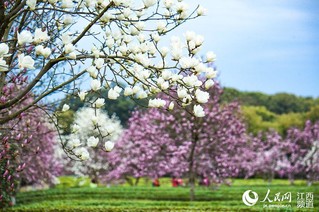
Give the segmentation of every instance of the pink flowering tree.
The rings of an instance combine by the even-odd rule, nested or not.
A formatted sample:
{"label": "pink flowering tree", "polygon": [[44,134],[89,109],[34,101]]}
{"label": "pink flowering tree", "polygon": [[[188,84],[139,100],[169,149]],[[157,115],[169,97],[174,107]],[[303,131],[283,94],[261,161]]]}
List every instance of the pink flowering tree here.
{"label": "pink flowering tree", "polygon": [[39,184],[46,183],[44,184],[54,185],[57,181],[56,177],[62,173],[62,164],[56,156],[56,150],[59,146],[56,133],[53,125],[49,123],[42,111],[38,110],[35,110],[34,113],[28,114],[27,119],[24,123],[19,124],[20,133],[33,133],[29,137],[30,141],[25,144],[23,148],[20,152],[21,161],[22,165],[19,167],[18,165],[16,177],[19,181],[21,185],[30,185]]}
{"label": "pink flowering tree", "polygon": [[218,86],[214,86],[210,91],[211,98],[201,112],[206,114],[205,118],[200,118],[195,116],[180,108],[175,108],[173,112],[169,113],[163,110],[155,110],[144,112],[135,112],[129,122],[129,126],[128,130],[124,131],[124,135],[117,144],[119,145],[110,156],[110,161],[114,161],[114,170],[110,173],[117,178],[121,177],[132,176],[138,177],[143,176],[159,177],[168,174],[176,176],[188,176],[190,188],[190,199],[194,200],[195,179],[200,176],[208,178],[217,183],[221,183],[226,177],[236,176],[239,171],[238,166],[240,162],[235,156],[242,153],[246,144],[245,137],[245,126],[239,116],[239,104],[233,103],[226,105],[220,105],[219,101],[219,97],[222,91]]}
{"label": "pink flowering tree", "polygon": [[319,123],[317,122],[313,124],[309,121],[306,121],[304,129],[292,128],[288,129],[286,138],[283,138],[275,131],[261,132],[256,136],[248,136],[248,144],[243,155],[242,155],[237,158],[242,160],[240,168],[243,173],[243,176],[247,177],[256,176],[261,176],[270,183],[275,176],[287,177],[293,185],[295,177],[307,179],[309,186],[315,181],[318,180],[318,156],[319,152],[318,145],[318,141]]}
{"label": "pink flowering tree", "polygon": [[[51,184],[55,183],[56,176],[61,173],[61,164],[55,157],[55,149],[57,144],[56,139],[56,134],[54,128],[49,123],[45,116],[44,112],[38,107],[20,114],[18,119],[9,122],[0,126],[0,136],[1,140],[0,147],[0,171],[1,175],[0,186],[0,206],[3,207],[14,204],[14,197],[20,186],[21,185],[39,184],[44,183]],[[13,81],[5,85],[2,98],[10,98],[16,94],[18,90],[24,86],[25,82],[25,78],[18,76],[12,79]],[[25,103],[33,101],[33,97],[29,94]]]}
{"label": "pink flowering tree", "polygon": [[275,131],[269,131],[267,132],[260,132],[255,136],[251,136],[249,140],[250,145],[247,146],[245,154],[243,157],[244,162],[241,167],[245,170],[245,177],[249,177],[254,175],[261,176],[269,183],[273,180],[276,174],[282,175],[286,174],[282,171],[287,168],[285,163],[284,163],[288,149],[290,148],[289,144],[285,143],[280,135]]}
{"label": "pink flowering tree", "polygon": [[300,129],[294,128],[289,129],[287,135],[286,142],[292,145],[288,152],[286,161],[287,167],[286,172],[289,178],[292,183],[296,175],[305,177],[310,185],[315,181],[319,180],[318,175],[319,177],[319,122],[311,123],[310,121],[306,121],[304,129]]}
{"label": "pink flowering tree", "polygon": [[190,198],[192,201],[195,197],[194,188],[195,190],[195,179],[200,176],[207,178],[216,183],[222,183],[228,177],[237,176],[239,170],[238,168],[241,161],[237,161],[236,155],[241,155],[246,145],[246,134],[245,126],[241,120],[239,112],[239,105],[236,103],[232,103],[225,105],[221,105],[219,102],[219,98],[222,92],[222,91],[217,85],[210,89],[210,98],[204,108],[204,111],[206,115],[203,119],[189,114],[182,110],[173,113],[176,123],[171,134],[177,142],[188,148],[188,151],[184,154],[180,160],[184,159],[187,163],[186,172],[183,174],[188,174],[190,189]]}
{"label": "pink flowering tree", "polygon": [[[137,178],[135,184],[137,184],[140,177],[148,177],[157,178],[170,173],[175,174],[184,172],[184,170],[177,170],[181,168],[185,170],[187,164],[184,162],[179,160],[182,154],[186,154],[187,149],[181,145],[179,146],[174,145],[175,141],[170,136],[166,129],[167,127],[167,123],[174,121],[174,117],[170,114],[164,113],[155,109],[144,111],[137,110],[133,112],[132,116],[129,120],[129,126],[127,130],[124,130],[123,134],[120,139],[116,142],[116,148],[107,156],[110,163],[111,170],[107,177],[108,180],[125,179],[133,185],[129,177]],[[184,167],[180,166],[173,168],[178,163],[185,163]]]}

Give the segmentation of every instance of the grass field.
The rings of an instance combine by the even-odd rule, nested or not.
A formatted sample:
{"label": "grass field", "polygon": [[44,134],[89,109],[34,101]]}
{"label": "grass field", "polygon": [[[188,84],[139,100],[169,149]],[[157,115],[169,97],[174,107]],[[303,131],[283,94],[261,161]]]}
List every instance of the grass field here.
{"label": "grass field", "polygon": [[[286,200],[282,202],[264,202],[275,206],[282,205],[291,205],[282,209],[268,209],[268,211],[319,211],[319,184],[309,187],[302,181],[296,181],[296,186],[290,186],[287,180],[275,180],[271,185],[261,180],[234,180],[233,186],[223,186],[213,189],[209,188],[197,187],[196,194],[196,201],[189,202],[189,189],[185,187],[174,188],[170,187],[170,179],[161,179],[162,186],[158,188],[154,188],[150,186],[150,182],[142,180],[139,186],[135,187],[131,187],[126,185],[94,188],[86,187],[71,188],[70,183],[66,186],[58,186],[57,188],[45,190],[24,192],[20,192],[17,197],[17,205],[9,211],[134,211],[231,211],[263,211],[263,203],[259,201],[264,199],[269,188],[270,192],[269,198],[273,200],[276,193],[282,193],[291,192],[292,202]],[[297,209],[297,192],[313,192],[314,196],[314,209]],[[242,193],[249,189],[258,193],[259,199],[255,206],[249,207],[242,202]],[[85,179],[81,179],[81,186],[86,186]]]}

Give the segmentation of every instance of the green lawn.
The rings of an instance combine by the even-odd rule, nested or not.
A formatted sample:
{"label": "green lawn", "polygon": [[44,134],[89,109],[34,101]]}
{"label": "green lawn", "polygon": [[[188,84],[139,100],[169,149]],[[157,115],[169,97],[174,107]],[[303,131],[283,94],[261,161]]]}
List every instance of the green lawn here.
{"label": "green lawn", "polygon": [[[198,187],[196,191],[196,201],[189,202],[189,192],[188,188],[172,188],[169,184],[169,179],[161,179],[162,186],[158,188],[154,188],[149,185],[150,182],[142,180],[139,186],[135,187],[131,187],[126,185],[117,186],[92,188],[86,187],[74,188],[58,187],[53,189],[37,191],[24,192],[20,192],[17,198],[17,205],[9,211],[112,211],[263,211],[263,204],[259,201],[264,199],[268,189],[270,189],[270,197],[273,201],[275,193],[281,192],[281,194],[291,192],[292,198],[291,202],[286,201],[279,203],[270,203],[277,206],[279,204],[290,205],[294,211],[298,211],[296,202],[297,192],[314,192],[314,209],[308,209],[303,211],[319,211],[319,184],[309,187],[302,181],[297,181],[295,186],[290,186],[287,180],[276,180],[270,185],[261,180],[234,180],[232,187],[222,186],[217,189],[202,188]],[[242,193],[249,189],[258,193],[259,197],[257,204],[251,207],[245,206],[242,201]],[[280,211],[289,211],[287,208]],[[80,185],[86,185],[84,182]]]}

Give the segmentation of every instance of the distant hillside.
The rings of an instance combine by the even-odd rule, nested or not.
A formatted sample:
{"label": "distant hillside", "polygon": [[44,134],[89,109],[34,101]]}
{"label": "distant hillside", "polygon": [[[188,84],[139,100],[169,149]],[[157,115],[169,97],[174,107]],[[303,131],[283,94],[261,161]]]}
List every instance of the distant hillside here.
{"label": "distant hillside", "polygon": [[222,101],[230,102],[235,100],[239,101],[241,105],[250,106],[264,106],[268,110],[272,112],[277,114],[298,113],[306,112],[310,111],[313,106],[319,105],[319,98],[305,97],[300,97],[293,94],[283,93],[278,93],[273,95],[269,95],[259,92],[245,92],[232,88],[228,88],[226,87],[222,96]]}

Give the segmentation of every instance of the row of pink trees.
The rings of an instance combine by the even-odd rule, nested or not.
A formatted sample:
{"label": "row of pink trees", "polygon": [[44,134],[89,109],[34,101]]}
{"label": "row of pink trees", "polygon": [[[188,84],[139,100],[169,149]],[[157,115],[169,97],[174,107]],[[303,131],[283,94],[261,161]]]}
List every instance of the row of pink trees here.
{"label": "row of pink trees", "polygon": [[289,129],[285,138],[281,137],[277,132],[271,131],[264,133],[260,133],[255,137],[251,137],[249,143],[250,143],[250,147],[246,149],[246,153],[244,154],[243,161],[241,168],[245,173],[245,177],[249,177],[255,175],[260,175],[270,182],[277,175],[283,177],[287,177],[293,185],[295,177],[301,177],[307,179],[309,186],[313,182],[319,179],[319,122],[312,123],[308,120],[303,129],[293,128],[295,127]]}
{"label": "row of pink trees", "polygon": [[108,180],[121,179],[127,179],[132,176],[138,179],[142,177],[150,177],[155,178],[166,175],[177,176],[175,177],[188,176],[190,188],[190,198],[194,199],[194,193],[195,179],[199,177],[204,178],[209,178],[212,182],[219,183],[230,177],[243,177],[262,176],[270,182],[276,176],[288,177],[292,182],[295,176],[302,177],[303,173],[310,183],[318,178],[319,150],[318,146],[319,130],[319,122],[312,124],[308,121],[304,129],[291,128],[288,132],[286,138],[282,138],[276,131],[261,132],[256,136],[250,135],[246,132],[246,127],[240,116],[240,108],[237,103],[221,104],[219,100],[222,89],[215,85],[210,91],[210,99],[204,108],[206,118],[198,118],[177,107],[173,112],[155,109],[148,111],[135,111],[129,121],[129,128],[124,131],[123,135],[116,144],[116,148],[108,155],[111,171],[107,176]]}
{"label": "row of pink trees", "polygon": [[313,124],[309,121],[306,121],[304,129],[292,128],[288,130],[288,134],[285,141],[290,147],[286,153],[286,157],[283,163],[286,162],[286,166],[284,166],[286,174],[289,178],[292,183],[296,175],[305,175],[309,185],[313,182],[319,180],[319,121]]}

